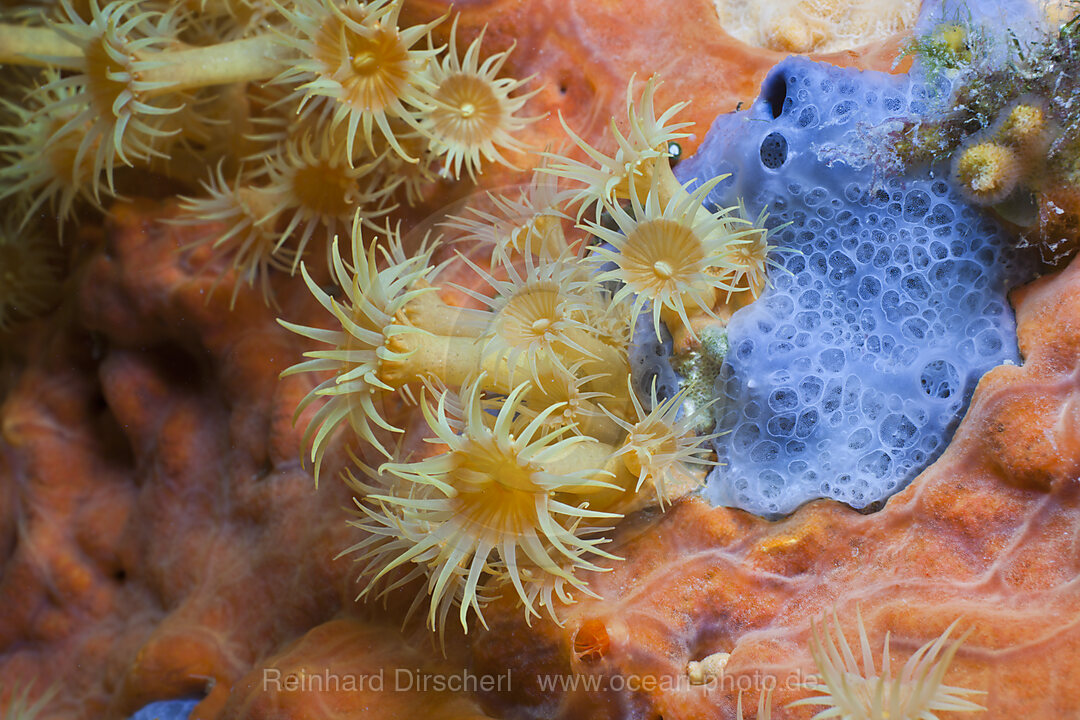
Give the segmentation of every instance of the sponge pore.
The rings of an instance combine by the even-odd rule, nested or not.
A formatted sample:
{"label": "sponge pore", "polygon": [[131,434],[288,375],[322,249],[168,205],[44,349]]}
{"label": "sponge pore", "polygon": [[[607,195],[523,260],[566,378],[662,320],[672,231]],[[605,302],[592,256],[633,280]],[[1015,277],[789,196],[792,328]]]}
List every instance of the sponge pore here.
{"label": "sponge pore", "polygon": [[770,271],[772,285],[758,301],[736,312],[728,327],[729,351],[716,382],[717,453],[722,464],[710,474],[704,492],[711,501],[769,517],[790,513],[804,502],[823,496],[867,509],[903,488],[944,449],[982,374],[998,364],[1018,361],[1014,318],[1005,296],[1010,287],[1033,275],[1033,267],[995,222],[966,202],[946,181],[947,167],[895,174],[888,148],[902,122],[924,114],[949,95],[949,87],[930,87],[916,78],[838,68],[791,57],[777,65],[764,82],[761,98],[748,110],[718,117],[697,154],[676,168],[681,180],[733,173],[710,195],[709,202],[728,207],[743,197],[751,217],[768,207],[774,243],[788,251],[773,256],[781,267]]}

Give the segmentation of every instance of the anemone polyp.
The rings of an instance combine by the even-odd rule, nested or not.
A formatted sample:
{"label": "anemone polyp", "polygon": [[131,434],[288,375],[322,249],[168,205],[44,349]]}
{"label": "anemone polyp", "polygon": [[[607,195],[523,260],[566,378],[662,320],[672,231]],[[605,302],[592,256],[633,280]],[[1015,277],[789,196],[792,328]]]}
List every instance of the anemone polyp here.
{"label": "anemone polyp", "polygon": [[429,576],[427,591],[432,596],[428,624],[435,626],[436,611],[451,588],[462,591],[459,619],[467,631],[470,610],[483,620],[477,589],[491,575],[507,578],[530,614],[537,614],[530,599],[537,596],[524,588],[522,568],[530,569],[525,578],[557,577],[573,587],[585,588],[585,581],[573,573],[580,570],[601,571],[592,559],[611,556],[600,548],[603,539],[593,536],[585,523],[619,517],[588,509],[588,502],[574,498],[609,487],[600,468],[555,471],[552,462],[566,457],[587,438],[568,435],[565,430],[542,433],[543,417],[559,408],[555,405],[526,424],[516,422],[529,385],[522,384],[506,397],[493,419],[484,409],[481,378],[462,387],[460,397],[464,414],[462,426],[456,429],[447,415],[445,398],[432,408],[425,394],[421,401],[421,409],[432,435],[431,441],[446,446],[446,451],[415,462],[384,463],[380,471],[402,479],[409,489],[392,494],[370,495],[369,500],[401,509],[402,527],[426,527],[424,534],[404,532],[385,541],[398,552],[397,558],[373,573],[372,582],[393,569],[422,558]]}
{"label": "anemone polyp", "polygon": [[51,105],[50,112],[73,110],[74,116],[52,136],[56,140],[72,136],[81,138],[73,164],[81,166],[82,158],[92,152],[94,172],[92,187],[95,197],[99,196],[99,177],[104,173],[109,190],[114,191],[113,175],[116,161],[128,166],[166,156],[159,147],[164,140],[180,132],[180,128],[163,127],[163,118],[179,111],[184,104],[165,105],[154,94],[168,88],[168,83],[142,81],[140,75],[156,65],[145,57],[174,41],[177,30],[176,17],[171,13],[153,13],[141,10],[135,1],[109,3],[103,8],[94,0],[89,3],[91,21],[84,21],[68,0],[61,0],[65,21],[52,25],[57,32],[84,51],[77,75],[52,79],[42,90],[60,92],[62,88],[77,86],[80,90]]}
{"label": "anemone polyp", "polygon": [[272,3],[261,0],[182,0],[187,21],[187,31],[206,43],[237,39],[249,36],[272,20],[275,10]]}
{"label": "anemone polyp", "polygon": [[634,391],[630,391],[635,417],[629,422],[609,413],[610,418],[626,432],[626,440],[614,456],[621,457],[628,471],[638,479],[635,491],[639,491],[647,484],[652,486],[661,508],[696,488],[703,480],[703,473],[694,472],[716,464],[708,456],[712,451],[707,445],[716,436],[699,436],[694,429],[693,418],[681,416],[683,397],[681,393],[662,401],[657,400],[655,385],[651,390],[651,409],[647,412]]}
{"label": "anemone polyp", "polygon": [[[484,344],[483,355],[505,358],[505,371],[512,377],[522,363],[528,367],[530,379],[536,384],[551,380],[541,368],[552,368],[561,379],[568,381],[574,377],[569,367],[576,364],[586,373],[595,372],[617,375],[626,362],[614,346],[598,341],[596,329],[589,318],[603,312],[597,303],[591,302],[584,268],[567,252],[558,258],[535,260],[530,254],[524,257],[524,273],[512,264],[504,266],[508,279],[498,279],[470,261],[466,261],[492,291],[490,295],[467,288],[461,289],[489,307],[478,319],[486,327],[479,337]],[[540,357],[550,359],[549,363],[538,364]]]}
{"label": "anemone polyp", "polygon": [[209,181],[202,182],[208,197],[194,198],[181,197],[180,204],[183,214],[174,221],[178,224],[191,225],[208,222],[223,223],[225,231],[208,239],[216,256],[227,256],[238,277],[231,296],[230,307],[234,306],[239,292],[243,286],[253,287],[257,284],[267,305],[274,303],[270,285],[270,276],[273,269],[287,271],[295,265],[298,253],[289,248],[279,246],[280,236],[276,226],[282,201],[266,188],[250,185],[250,179],[238,174],[234,181],[227,181],[220,164]]}
{"label": "anemone polyp", "polygon": [[397,139],[391,121],[396,119],[419,131],[418,111],[431,106],[430,94],[433,87],[423,72],[425,65],[438,54],[439,48],[417,49],[413,46],[444,20],[445,16],[423,25],[399,29],[397,22],[402,0],[377,0],[364,4],[354,0],[339,4],[333,0],[302,0],[294,10],[282,9],[298,34],[283,36],[283,42],[299,51],[299,59],[277,77],[276,82],[287,83],[300,82],[292,96],[299,98],[302,114],[318,114],[330,120],[333,127],[346,126],[346,152],[352,158],[356,134],[360,132],[370,152],[374,154],[373,130],[377,128],[392,149],[410,162],[415,162]]}
{"label": "anemone polyp", "polygon": [[28,96],[25,107],[0,98],[0,104],[11,118],[0,131],[9,140],[0,146],[0,152],[8,153],[16,160],[0,167],[0,199],[25,194],[33,197],[25,206],[21,223],[25,225],[45,203],[49,203],[60,221],[66,220],[74,210],[76,200],[94,202],[95,172],[92,155],[101,139],[90,140],[90,151],[80,153],[81,139],[74,133],[60,133],[75,117],[74,112],[55,109],[56,104],[77,94],[72,87],[59,85],[59,74],[53,69],[45,72],[46,86]]}
{"label": "anemone polyp", "polygon": [[616,425],[610,421],[604,411],[605,404],[611,404],[612,398],[608,393],[584,389],[602,378],[598,375],[585,375],[580,370],[581,362],[569,368],[570,377],[549,379],[535,385],[528,395],[527,402],[521,409],[522,417],[531,418],[538,416],[541,408],[557,405],[559,410],[547,416],[544,427],[549,431],[566,427],[571,433],[590,437],[604,443],[613,445],[619,443],[625,433]]}
{"label": "anemone polyp", "polygon": [[37,239],[31,239],[20,235],[10,222],[5,222],[5,226],[0,234],[0,331],[7,331],[15,321],[36,315],[47,309],[59,282],[56,256],[50,245]]}
{"label": "anemone polyp", "polygon": [[1016,187],[1020,179],[1022,169],[1016,152],[1013,148],[997,142],[979,142],[964,149],[954,155],[952,170],[962,191],[974,202],[984,205],[991,205],[1005,199]]}
{"label": "anemone polyp", "polygon": [[417,130],[400,121],[390,122],[396,142],[403,148],[408,158],[414,158],[415,162],[409,162],[403,156],[392,150],[387,142],[380,137],[375,137],[376,155],[380,160],[381,181],[388,192],[397,192],[401,190],[405,200],[411,207],[423,202],[436,186],[438,175],[434,169],[435,159],[428,146],[427,138]]}
{"label": "anemone polyp", "polygon": [[751,237],[745,242],[739,244],[731,250],[728,257],[729,261],[734,268],[731,272],[731,284],[736,287],[746,288],[754,299],[760,296],[767,284],[766,270],[770,248],[765,239],[765,231],[761,230],[756,237]]}
{"label": "anemone polyp", "polygon": [[331,141],[315,142],[306,137],[286,144],[281,153],[267,162],[267,190],[280,198],[282,215],[288,218],[279,236],[279,245],[284,243],[299,229],[294,267],[317,231],[332,238],[339,229],[349,232],[354,218],[371,219],[392,209],[379,204],[387,197],[393,186],[378,188],[380,176],[376,175],[377,160],[353,167],[341,146]]}
{"label": "anemone polyp", "polygon": [[[763,211],[759,217],[752,222],[754,230],[745,234],[731,246],[727,258],[728,269],[717,269],[718,273],[732,286],[748,292],[751,300],[756,300],[768,285],[768,267],[779,269],[781,265],[769,255],[782,249],[769,243],[769,239],[774,231],[766,227],[767,212]],[[745,209],[740,200],[739,213],[745,218]],[[732,291],[728,291],[728,302]]]}
{"label": "anemone polyp", "polygon": [[861,668],[846,638],[834,610],[831,625],[827,614],[819,625],[813,622],[810,650],[817,668],[818,681],[803,686],[821,694],[791,703],[788,707],[815,705],[825,707],[816,717],[835,717],[883,720],[902,718],[913,720],[933,720],[941,712],[976,712],[986,710],[968,698],[983,692],[943,684],[946,672],[967,634],[948,644],[949,637],[957,624],[956,620],[938,637],[921,646],[908,660],[897,677],[892,675],[888,633],[885,638],[880,676],[877,671],[861,614],[857,611],[857,629],[862,661]]}
{"label": "anemone polyp", "polygon": [[421,126],[430,139],[432,150],[443,158],[444,164],[454,178],[460,177],[462,165],[474,180],[481,167],[481,159],[513,167],[499,148],[526,151],[526,146],[513,135],[537,118],[523,118],[515,115],[535,92],[511,97],[513,93],[527,83],[530,79],[499,78],[498,74],[513,49],[489,56],[481,62],[480,53],[483,32],[470,44],[463,58],[458,59],[456,38],[457,22],[456,17],[450,35],[449,51],[441,61],[436,60],[429,65],[427,73],[434,88],[431,94],[432,109],[424,114]]}
{"label": "anemone polyp", "polygon": [[367,442],[388,457],[390,453],[377,436],[377,431],[402,432],[382,417],[381,393],[395,389],[378,377],[383,362],[404,359],[388,346],[388,341],[398,335],[425,332],[417,328],[401,324],[397,318],[407,303],[431,287],[413,287],[429,273],[428,255],[415,256],[403,262],[395,263],[390,252],[382,250],[389,267],[379,270],[375,242],[365,249],[361,233],[361,222],[355,221],[352,230],[352,265],[347,265],[341,256],[336,238],[330,246],[334,278],[344,292],[344,303],[332,298],[310,276],[301,262],[301,273],[309,289],[318,301],[334,318],[341,330],[332,330],[303,326],[279,320],[284,327],[298,334],[332,347],[305,353],[308,360],[287,369],[281,376],[312,372],[327,377],[307,394],[297,408],[297,416],[317,399],[324,398],[328,401],[314,413],[305,432],[305,444],[310,444],[316,482],[334,430],[346,424],[357,437]]}
{"label": "anemone polyp", "polygon": [[[574,202],[580,203],[579,216],[591,205],[595,203],[598,217],[603,206],[600,202],[613,203],[618,198],[629,197],[631,184],[636,181],[639,187],[649,187],[650,179],[665,169],[655,167],[658,162],[667,165],[671,143],[688,136],[682,131],[693,123],[672,123],[673,117],[689,103],[684,102],[671,105],[660,116],[656,117],[654,95],[660,83],[655,75],[646,82],[638,102],[634,103],[634,83],[632,79],[627,89],[627,130],[622,132],[612,117],[609,129],[616,146],[615,152],[610,155],[588,144],[570,128],[560,114],[560,121],[565,131],[577,146],[593,163],[586,162],[549,152],[543,155],[552,162],[546,171],[566,179],[576,188]],[[668,167],[666,179],[677,184]]]}
{"label": "anemone polyp", "polygon": [[[650,304],[655,333],[660,336],[660,319],[666,314],[686,328],[691,328],[686,305],[691,304],[701,312],[712,314],[718,290],[740,290],[723,277],[738,268],[731,260],[731,252],[747,235],[757,231],[729,207],[712,213],[701,206],[705,197],[723,177],[714,178],[693,192],[673,197],[663,207],[659,197],[657,176],[653,175],[652,184],[643,204],[634,191],[630,193],[630,212],[618,204],[604,203],[618,228],[618,232],[589,221],[584,227],[611,246],[593,248],[589,258],[603,270],[598,276],[600,282],[612,280],[624,283],[614,296],[615,303],[627,301],[632,304],[631,316],[636,317],[646,304]],[[602,269],[608,263],[614,263],[614,269]]]}
{"label": "anemone polyp", "polygon": [[559,189],[559,178],[544,171],[542,166],[534,171],[529,183],[514,196],[488,193],[486,197],[491,209],[482,209],[474,205],[467,207],[471,217],[450,215],[442,225],[462,232],[457,242],[472,242],[491,247],[491,263],[508,264],[519,255],[556,257],[567,249],[567,239],[563,231],[562,221],[571,219],[560,207],[573,194]]}

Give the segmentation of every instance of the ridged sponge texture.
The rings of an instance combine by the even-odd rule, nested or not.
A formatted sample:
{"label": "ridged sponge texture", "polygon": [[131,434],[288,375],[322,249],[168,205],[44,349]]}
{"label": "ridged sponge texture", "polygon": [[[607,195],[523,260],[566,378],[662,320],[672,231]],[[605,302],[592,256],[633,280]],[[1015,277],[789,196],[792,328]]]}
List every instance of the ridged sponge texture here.
{"label": "ridged sponge texture", "polygon": [[683,180],[733,173],[709,198],[723,207],[743,198],[751,217],[768,208],[779,267],[770,269],[771,286],[758,301],[736,312],[727,329],[730,348],[715,386],[719,465],[709,476],[704,493],[713,502],[775,518],[814,498],[831,498],[864,509],[902,489],[944,449],[982,374],[996,365],[1018,361],[1014,318],[1005,293],[1033,271],[994,221],[965,202],[948,183],[941,167],[900,175],[890,159],[888,144],[903,120],[917,117],[948,96],[948,87],[930,88],[912,78],[838,68],[792,57],[776,66],[764,82],[761,96],[749,110],[718,118],[697,154],[676,169]]}

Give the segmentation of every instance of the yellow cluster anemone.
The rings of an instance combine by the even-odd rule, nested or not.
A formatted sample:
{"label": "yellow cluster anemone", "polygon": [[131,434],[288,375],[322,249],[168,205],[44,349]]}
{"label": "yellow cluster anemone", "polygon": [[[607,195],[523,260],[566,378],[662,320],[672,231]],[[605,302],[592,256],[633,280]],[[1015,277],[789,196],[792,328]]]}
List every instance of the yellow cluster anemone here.
{"label": "yellow cluster anemone", "polygon": [[310,442],[316,482],[333,430],[346,424],[357,437],[366,441],[386,455],[391,455],[377,435],[378,430],[401,433],[399,429],[382,417],[381,393],[395,390],[379,376],[383,362],[403,359],[388,345],[391,339],[405,335],[426,333],[420,329],[399,322],[397,316],[407,303],[419,294],[429,291],[431,287],[411,287],[429,274],[428,256],[418,256],[395,264],[387,250],[381,252],[390,265],[380,271],[375,243],[365,248],[359,223],[355,223],[352,236],[352,266],[348,265],[341,256],[336,238],[332,246],[332,256],[335,278],[346,297],[341,302],[331,297],[311,277],[302,263],[301,273],[309,289],[322,306],[334,316],[341,330],[329,330],[280,321],[287,329],[331,348],[305,353],[310,359],[285,371],[283,377],[299,373],[316,373],[330,376],[311,390],[299,404],[297,415],[318,398],[328,400],[313,414],[305,434],[305,444]]}
{"label": "yellow cluster anemone", "polygon": [[[727,255],[726,267],[713,269],[731,286],[745,292],[750,301],[758,299],[768,286],[769,281],[768,270],[783,271],[775,255],[786,250],[770,243],[770,238],[785,225],[773,228],[767,227],[768,211],[764,209],[757,218],[752,221],[747,218],[744,204],[740,200],[737,214],[752,225],[752,230],[742,235],[733,242]],[[725,301],[731,305],[733,291],[729,290]]]}
{"label": "yellow cluster anemone", "polygon": [[6,332],[19,320],[36,316],[48,308],[55,298],[59,283],[59,258],[57,252],[48,244],[27,236],[25,232],[19,230],[8,218],[0,226],[0,333]]}
{"label": "yellow cluster anemone", "polygon": [[547,164],[542,163],[534,172],[529,183],[513,197],[492,192],[486,193],[487,207],[470,204],[466,209],[470,216],[449,216],[441,225],[459,233],[457,242],[490,246],[492,263],[507,264],[516,257],[526,255],[555,257],[567,248],[567,240],[563,228],[563,220],[571,220],[562,207],[573,196],[573,191],[560,191],[558,177],[544,171]]}
{"label": "yellow cluster anemone", "polygon": [[[605,339],[595,320],[607,310],[603,287],[577,255],[567,252],[556,258],[525,256],[520,264],[486,270],[467,261],[481,285],[466,289],[484,308],[468,310],[447,305],[436,292],[429,245],[410,258],[397,236],[380,258],[372,245],[365,253],[358,225],[353,228],[354,265],[347,264],[334,246],[336,275],[346,298],[337,302],[302,272],[313,293],[341,330],[283,325],[331,348],[312,352],[285,375],[313,372],[328,378],[311,391],[300,407],[326,399],[309,423],[307,434],[318,476],[334,429],[348,427],[354,441],[363,441],[393,459],[376,471],[357,461],[354,465],[378,481],[369,485],[347,470],[344,479],[358,495],[359,515],[350,523],[367,535],[348,551],[363,565],[364,597],[376,597],[423,577],[429,604],[428,624],[438,631],[454,606],[463,626],[503,584],[512,587],[531,618],[543,608],[557,619],[556,607],[587,591],[587,572],[597,572],[607,528],[627,511],[657,502],[666,505],[696,486],[684,480],[707,463],[694,435],[675,416],[678,400],[662,404],[653,396],[650,411],[632,395],[624,337]],[[420,406],[437,454],[419,459],[389,451],[380,434],[400,431],[380,414],[382,397],[401,393],[408,383],[423,388]],[[643,502],[637,493],[647,481],[658,499]],[[654,456],[644,469],[632,459]]]}
{"label": "yellow cluster anemone", "polygon": [[103,173],[108,189],[114,191],[114,171],[117,161],[128,166],[166,155],[162,145],[181,130],[164,123],[166,117],[179,111],[182,105],[160,97],[160,91],[171,88],[168,82],[142,79],[153,64],[147,57],[169,45],[178,34],[175,13],[143,10],[136,0],[109,3],[102,8],[97,0],[89,0],[90,20],[84,20],[67,0],[60,0],[65,19],[51,26],[63,37],[81,50],[76,75],[55,78],[43,87],[43,93],[73,86],[79,90],[50,105],[49,112],[63,112],[70,107],[72,117],[53,134],[51,142],[62,142],[70,135],[80,139],[73,166],[80,167],[83,158],[92,153],[94,170],[91,187],[96,198],[100,195],[99,179]]}
{"label": "yellow cluster anemone", "polygon": [[283,152],[267,162],[264,192],[279,199],[274,210],[282,216],[279,246],[290,238],[296,238],[294,268],[316,232],[329,239],[339,232],[350,236],[353,220],[370,221],[392,210],[387,204],[389,192],[393,187],[379,187],[382,178],[376,171],[378,160],[359,165],[351,164],[344,149],[332,143],[326,148],[318,147],[305,137],[296,142],[287,142]]}
{"label": "yellow cluster anemone", "polygon": [[705,469],[715,465],[715,461],[708,458],[711,451],[706,445],[716,435],[697,435],[692,419],[682,416],[682,394],[678,393],[663,401],[656,397],[655,382],[650,391],[652,409],[647,411],[635,393],[630,393],[635,415],[630,422],[613,416],[612,420],[627,432],[623,447],[612,457],[620,457],[631,474],[636,476],[635,492],[640,492],[644,486],[651,486],[661,508],[674,499],[685,495],[700,484]]}
{"label": "yellow cluster anemone", "polygon": [[438,48],[414,48],[445,16],[423,25],[399,28],[397,22],[403,0],[376,0],[366,3],[350,0],[342,4],[329,0],[301,0],[294,9],[282,9],[293,31],[282,35],[282,42],[295,51],[300,58],[277,77],[274,82],[297,85],[292,97],[299,98],[300,112],[305,115],[319,115],[333,127],[346,127],[346,153],[352,158],[356,136],[359,131],[370,152],[375,155],[373,132],[376,128],[393,150],[409,161],[415,161],[399,143],[391,122],[397,120],[419,131],[418,111],[429,106],[433,85],[424,72],[426,64],[438,54]]}
{"label": "yellow cluster anemone", "polygon": [[658,118],[655,109],[655,92],[660,83],[654,75],[645,84],[636,104],[634,100],[634,80],[628,84],[626,101],[627,113],[626,131],[621,131],[613,117],[610,123],[610,133],[616,147],[614,153],[608,154],[588,144],[570,128],[559,114],[565,132],[592,163],[553,153],[544,154],[551,160],[549,172],[566,179],[575,190],[574,202],[579,205],[578,218],[590,207],[595,206],[597,218],[605,203],[614,203],[616,199],[625,199],[633,194],[632,182],[639,188],[649,188],[651,178],[656,177],[665,193],[675,196],[681,195],[681,189],[668,164],[670,144],[688,136],[682,131],[692,123],[672,123],[674,116],[686,106],[686,101],[667,108]]}
{"label": "yellow cluster anemone", "polygon": [[[589,591],[588,578],[615,558],[601,547],[613,539],[610,530],[625,514],[654,506],[664,509],[700,486],[714,460],[700,418],[684,416],[686,395],[638,397],[630,379],[631,328],[647,314],[659,336],[661,322],[697,341],[692,325],[703,317],[722,323],[733,294],[754,298],[765,288],[770,247],[763,216],[751,223],[739,206],[709,210],[706,199],[722,178],[707,180],[691,191],[673,179],[665,145],[681,126],[670,123],[677,106],[655,117],[652,80],[637,104],[628,92],[629,131],[612,130],[620,143],[618,177],[587,201],[572,162],[547,153],[517,194],[484,194],[442,223],[463,250],[435,269],[429,244],[410,257],[396,233],[380,256],[363,244],[357,223],[352,227],[354,266],[342,261],[334,246],[334,278],[346,298],[338,302],[303,273],[314,296],[334,317],[331,330],[282,324],[327,346],[285,374],[317,373],[322,379],[300,407],[325,399],[306,431],[318,474],[335,430],[348,429],[346,444],[358,451],[343,475],[357,502],[351,525],[362,537],[344,552],[360,563],[361,598],[378,598],[408,586],[423,586],[411,608],[428,605],[428,625],[440,634],[454,609],[465,630],[489,600],[511,587],[530,621],[543,611],[558,623],[561,608]],[[381,415],[382,399],[414,402],[418,391],[425,425],[404,432]],[[583,202],[596,202],[615,220],[613,229],[591,220],[575,225],[573,209]],[[390,459],[376,469],[366,464],[365,444]],[[437,283],[440,269],[453,263],[453,282]],[[480,43],[477,38],[459,67],[469,67]],[[388,450],[384,434],[398,433],[398,447]]]}
{"label": "yellow cluster anemone", "polygon": [[687,305],[712,316],[720,290],[735,291],[741,289],[724,278],[726,274],[740,269],[732,260],[732,253],[745,237],[759,232],[730,208],[712,212],[703,207],[706,196],[723,177],[718,177],[700,185],[694,192],[672,197],[664,204],[660,197],[659,184],[655,177],[643,203],[635,192],[630,192],[630,210],[606,201],[605,205],[619,230],[608,229],[598,222],[586,222],[587,229],[610,246],[593,247],[589,258],[600,267],[611,262],[616,267],[600,272],[599,281],[613,280],[623,283],[614,298],[615,303],[627,301],[632,305],[631,316],[636,317],[646,305],[650,305],[654,329],[659,338],[661,318],[669,318],[693,332]]}
{"label": "yellow cluster anemone", "polygon": [[608,393],[594,388],[607,386],[616,381],[605,373],[587,375],[581,372],[581,361],[568,368],[570,376],[543,378],[534,386],[529,398],[531,406],[524,406],[521,411],[524,417],[534,417],[551,405],[558,405],[560,409],[546,417],[544,426],[550,429],[567,428],[570,432],[591,437],[601,442],[614,446],[623,440],[623,432],[610,421],[605,409],[614,403],[621,412],[625,403]]}
{"label": "yellow cluster anemone", "polygon": [[481,158],[514,167],[503,155],[502,150],[526,151],[528,147],[515,136],[536,118],[524,118],[516,115],[539,89],[512,98],[513,94],[533,78],[518,79],[497,77],[513,48],[491,55],[481,62],[480,49],[484,31],[471,43],[462,58],[458,57],[456,39],[458,22],[456,17],[450,34],[449,51],[444,57],[429,64],[427,74],[433,88],[430,100],[432,108],[425,114],[421,123],[422,131],[429,137],[432,151],[442,158],[449,175],[456,179],[460,176],[463,164],[470,177],[474,179],[481,166]]}
{"label": "yellow cluster anemone", "polygon": [[463,583],[459,619],[467,631],[470,610],[483,620],[476,589],[489,574],[505,574],[530,613],[535,613],[519,569],[529,567],[530,573],[554,576],[576,587],[584,584],[574,571],[601,571],[593,559],[613,557],[599,546],[605,541],[583,524],[616,516],[588,509],[587,494],[609,487],[601,468],[581,467],[572,462],[577,446],[590,441],[561,430],[542,433],[542,415],[524,424],[515,421],[529,386],[523,383],[507,396],[493,417],[484,409],[481,378],[462,387],[460,397],[463,413],[459,428],[447,415],[445,393],[433,409],[424,394],[420,405],[435,442],[446,450],[418,461],[385,463],[380,470],[405,482],[396,494],[370,494],[369,500],[395,509],[393,524],[400,525],[401,537],[384,536],[386,544],[400,554],[374,574],[374,580],[408,562],[426,565],[431,606],[428,622],[434,628],[436,615],[450,589]]}
{"label": "yellow cluster anemone", "polygon": [[[410,526],[402,515],[402,509],[381,501],[370,499],[375,494],[385,491],[385,487],[369,485],[348,470],[342,477],[357,497],[369,498],[363,502],[357,501],[348,525],[358,531],[362,539],[344,550],[335,558],[350,557],[363,568],[357,580],[366,583],[356,599],[360,600],[381,599],[385,603],[394,591],[427,578],[428,567],[415,559],[378,574],[401,556],[403,545],[410,541],[419,542],[427,533],[427,528]],[[452,611],[464,605],[466,584],[460,568],[454,572],[454,582],[449,583],[434,603],[427,593],[416,593],[405,614],[406,623],[416,615],[426,603],[428,607],[429,624],[438,634],[441,644],[445,647],[445,630]],[[473,600],[481,608],[494,597],[484,593],[483,588],[477,588]],[[379,474],[377,470],[368,467],[357,461],[364,473],[374,476]]]}
{"label": "yellow cluster anemone", "polygon": [[[77,96],[77,89],[58,83],[59,75],[54,69],[43,72],[46,84],[27,97],[25,104],[17,104],[5,99],[0,101],[7,118],[0,132],[5,139],[0,152],[9,156],[10,162],[0,167],[0,200],[24,198],[21,223],[24,227],[42,206],[48,205],[62,223],[71,216],[77,201],[96,204],[93,189],[97,175],[93,164],[98,140],[85,140],[72,133],[59,133],[74,117],[77,109],[60,104],[65,100]],[[80,148],[88,141],[91,148],[80,155]]]}
{"label": "yellow cluster anemone", "polygon": [[572,255],[565,252],[556,259],[524,257],[524,273],[511,263],[502,267],[507,279],[498,279],[469,260],[464,260],[480,277],[487,287],[483,291],[466,288],[460,289],[489,307],[479,314],[462,312],[463,322],[483,325],[477,339],[483,343],[482,357],[498,357],[505,360],[496,367],[507,374],[507,382],[520,375],[519,369],[523,363],[527,366],[529,380],[542,387],[545,382],[556,378],[569,380],[594,371],[607,371],[604,376],[613,375],[609,370],[626,365],[625,355],[613,340],[599,335],[590,318],[604,313],[604,308],[586,274],[588,270]]}
{"label": "yellow cluster anemone", "polygon": [[840,717],[864,720],[886,720],[890,718],[907,718],[913,720],[933,720],[941,712],[978,712],[986,709],[969,699],[982,692],[944,684],[944,678],[966,635],[949,644],[949,637],[959,621],[954,621],[940,636],[920,647],[906,662],[898,675],[894,677],[890,665],[889,634],[885,638],[880,675],[877,670],[860,611],[857,615],[857,627],[862,664],[856,659],[834,610],[831,628],[827,614],[819,625],[813,624],[810,648],[820,680],[804,687],[820,694],[791,703],[788,707],[825,706],[816,718]]}
{"label": "yellow cluster anemone", "polygon": [[265,301],[269,304],[275,303],[269,284],[272,270],[289,270],[298,261],[299,253],[280,245],[282,236],[277,229],[278,199],[239,174],[233,181],[227,181],[220,163],[211,180],[201,182],[207,195],[200,197],[181,197],[179,204],[182,214],[174,221],[181,225],[197,225],[205,223],[220,223],[226,227],[225,232],[208,237],[215,255],[227,257],[238,278],[233,287],[229,306],[234,306],[241,288],[258,286]]}

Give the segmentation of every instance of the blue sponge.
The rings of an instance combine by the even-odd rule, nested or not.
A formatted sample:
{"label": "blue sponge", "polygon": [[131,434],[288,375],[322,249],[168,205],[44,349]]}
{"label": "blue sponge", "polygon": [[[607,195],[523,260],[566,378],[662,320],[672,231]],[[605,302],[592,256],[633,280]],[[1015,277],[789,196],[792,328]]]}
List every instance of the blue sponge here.
{"label": "blue sponge", "polygon": [[199,701],[195,699],[181,699],[175,700],[159,701],[148,704],[135,713],[129,720],[188,720],[192,711]]}
{"label": "blue sponge", "polygon": [[759,300],[735,313],[728,327],[729,351],[715,385],[719,465],[709,476],[704,493],[711,501],[769,517],[783,515],[814,498],[830,498],[864,509],[902,489],[944,449],[982,374],[998,364],[1018,362],[1014,318],[1005,293],[1035,271],[994,221],[964,201],[947,182],[947,169],[929,167],[899,175],[890,149],[900,127],[948,101],[948,84],[933,86],[912,77],[842,69],[793,56],[774,67],[751,109],[719,117],[697,153],[676,168],[681,180],[733,173],[708,198],[718,206],[732,206],[742,197],[751,217],[768,208],[773,243],[786,250],[773,256],[782,267],[770,269],[772,285]]}

